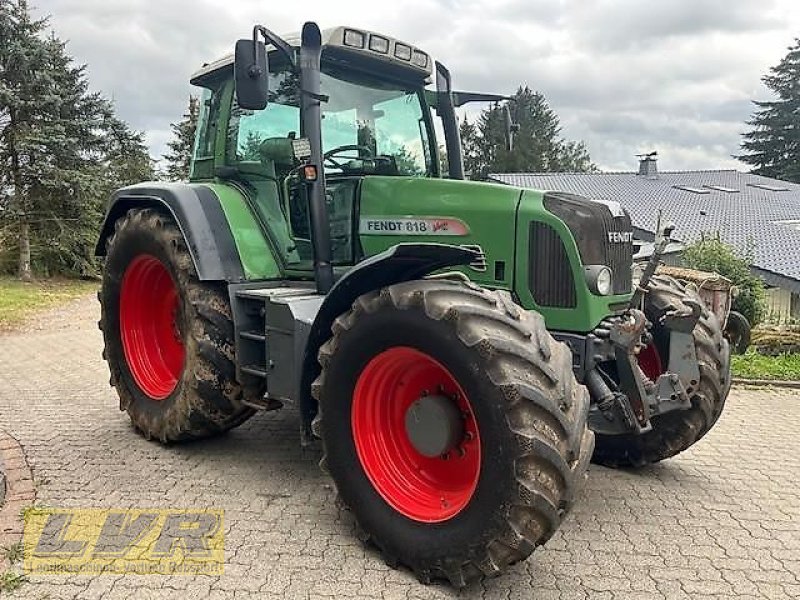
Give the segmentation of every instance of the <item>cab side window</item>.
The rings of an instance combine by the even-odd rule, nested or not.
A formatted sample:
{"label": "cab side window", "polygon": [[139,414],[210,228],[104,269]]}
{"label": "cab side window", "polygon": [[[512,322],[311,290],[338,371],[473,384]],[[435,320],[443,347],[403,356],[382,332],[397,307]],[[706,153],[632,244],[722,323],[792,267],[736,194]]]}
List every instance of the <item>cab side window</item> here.
{"label": "cab side window", "polygon": [[194,161],[213,158],[219,115],[221,90],[221,86],[216,86],[213,88],[205,88],[201,97],[198,119],[197,130],[194,151]]}
{"label": "cab side window", "polygon": [[226,159],[227,164],[235,164],[243,162],[258,162],[263,158],[261,154],[262,143],[268,139],[287,139],[299,136],[299,104],[297,75],[286,71],[269,74],[269,100],[265,109],[257,111],[240,108],[234,95],[227,138]]}

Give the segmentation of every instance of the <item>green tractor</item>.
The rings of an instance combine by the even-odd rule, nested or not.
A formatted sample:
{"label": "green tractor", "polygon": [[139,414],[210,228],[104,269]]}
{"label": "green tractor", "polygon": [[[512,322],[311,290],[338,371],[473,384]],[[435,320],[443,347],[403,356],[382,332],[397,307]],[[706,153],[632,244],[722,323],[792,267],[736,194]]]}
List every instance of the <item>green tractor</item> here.
{"label": "green tractor", "polygon": [[[307,22],[299,36],[283,38],[258,25],[251,38],[237,42],[234,55],[204,66],[191,80],[204,91],[189,184],[150,182],[119,189],[111,199],[96,252],[106,260],[100,298],[106,358],[121,405],[142,435],[168,443],[220,434],[243,423],[256,412],[292,405],[300,412],[302,444],[321,437],[324,465],[363,533],[392,564],[406,565],[423,581],[445,578],[457,587],[501,572],[551,538],[580,492],[590,459],[608,466],[639,466],[671,457],[697,442],[719,418],[729,387],[729,350],[716,317],[680,282],[655,273],[658,252],[636,286],[632,280],[632,225],[619,204],[564,194],[465,181],[454,109],[470,101],[504,102],[505,97],[453,91],[448,70],[415,46],[372,32],[346,26],[323,31]],[[442,173],[436,130],[442,131],[449,172]],[[507,118],[508,143],[515,129]]]}

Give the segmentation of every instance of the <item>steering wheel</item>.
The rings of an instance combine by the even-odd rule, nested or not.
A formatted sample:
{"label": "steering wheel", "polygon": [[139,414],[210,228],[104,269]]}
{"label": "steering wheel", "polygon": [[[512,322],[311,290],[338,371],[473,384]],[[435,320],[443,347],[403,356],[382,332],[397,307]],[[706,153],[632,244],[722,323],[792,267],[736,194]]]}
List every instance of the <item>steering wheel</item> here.
{"label": "steering wheel", "polygon": [[333,167],[339,169],[343,169],[344,165],[333,158],[335,155],[347,152],[357,151],[360,153],[365,154],[367,158],[374,158],[374,154],[370,148],[366,146],[354,144],[344,145],[336,147],[324,153],[323,158],[323,162],[328,162]]}

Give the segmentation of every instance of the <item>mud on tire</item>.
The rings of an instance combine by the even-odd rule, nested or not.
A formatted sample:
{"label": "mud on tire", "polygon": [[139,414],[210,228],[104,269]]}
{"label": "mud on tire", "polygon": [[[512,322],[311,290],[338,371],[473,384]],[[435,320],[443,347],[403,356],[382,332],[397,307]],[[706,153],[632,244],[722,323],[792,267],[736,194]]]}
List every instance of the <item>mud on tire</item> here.
{"label": "mud on tire", "polygon": [[653,430],[643,435],[596,435],[596,447],[593,462],[613,467],[640,466],[660,461],[678,454],[699,441],[715,424],[722,412],[731,384],[728,343],[714,314],[707,310],[697,293],[672,277],[664,275],[654,275],[649,292],[645,296],[644,310],[647,317],[653,324],[654,343],[663,362],[669,354],[669,340],[667,332],[658,324],[666,312],[683,306],[683,299],[689,297],[700,303],[703,307],[700,319],[693,332],[700,373],[700,382],[691,397],[691,408],[684,411],[675,411],[654,417],[652,421]]}
{"label": "mud on tire", "polygon": [[[99,326],[103,333],[105,345],[103,352],[111,373],[110,384],[116,388],[120,401],[120,409],[127,412],[134,426],[148,439],[155,438],[163,442],[180,441],[219,434],[239,425],[255,412],[241,402],[242,390],[236,379],[234,356],[234,331],[229,301],[223,284],[200,282],[182,236],[171,217],[149,208],[131,210],[115,223],[115,232],[106,242],[107,253],[101,289],[98,295],[101,305],[101,318]],[[184,363],[173,391],[166,398],[154,400],[137,384],[125,355],[120,330],[120,301],[123,278],[129,266],[139,256],[154,257],[165,267],[171,277],[177,292],[176,334],[184,347]]]}
{"label": "mud on tire", "polygon": [[[589,394],[573,377],[570,351],[550,336],[540,315],[519,309],[507,294],[447,280],[422,280],[398,284],[358,297],[350,311],[338,317],[333,326],[333,336],[318,352],[323,371],[311,388],[321,407],[315,429],[322,438],[325,452],[323,464],[333,478],[343,502],[351,508],[363,538],[378,547],[389,565],[407,565],[422,582],[445,578],[458,588],[478,579],[498,575],[510,565],[523,560],[554,534],[582,486],[593,447],[593,434],[587,428]],[[455,515],[439,522],[424,522],[409,518],[390,505],[370,481],[356,450],[351,417],[355,385],[373,357],[397,347],[409,347],[433,357],[453,375],[467,395],[478,426],[482,451],[476,486],[467,504]]]}

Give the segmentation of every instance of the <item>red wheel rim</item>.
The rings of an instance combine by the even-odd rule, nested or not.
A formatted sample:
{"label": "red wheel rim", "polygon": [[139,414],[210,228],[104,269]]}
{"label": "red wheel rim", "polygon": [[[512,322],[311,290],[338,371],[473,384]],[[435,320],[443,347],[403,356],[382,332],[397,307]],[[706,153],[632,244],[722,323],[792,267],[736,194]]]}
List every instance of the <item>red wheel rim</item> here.
{"label": "red wheel rim", "polygon": [[135,258],[128,266],[122,280],[120,303],[120,329],[124,355],[132,375],[139,388],[153,400],[163,400],[173,392],[183,369],[185,353],[178,324],[179,306],[179,297],[174,281],[164,265],[154,256],[143,254]]}
{"label": "red wheel rim", "polygon": [[[425,353],[408,347],[395,347],[378,354],[369,362],[360,375],[356,385],[352,404],[351,423],[357,454],[367,476],[376,490],[389,505],[408,518],[422,522],[442,522],[455,516],[467,506],[476,489],[481,466],[481,447],[477,423],[467,396],[452,374],[440,363]],[[410,405],[427,393],[443,395],[452,399],[464,417],[464,436],[455,448],[441,457],[429,457],[419,453],[411,444],[404,425],[404,416]]]}
{"label": "red wheel rim", "polygon": [[638,354],[638,362],[640,367],[644,373],[651,381],[655,382],[664,371],[660,356],[654,344],[652,343]]}

